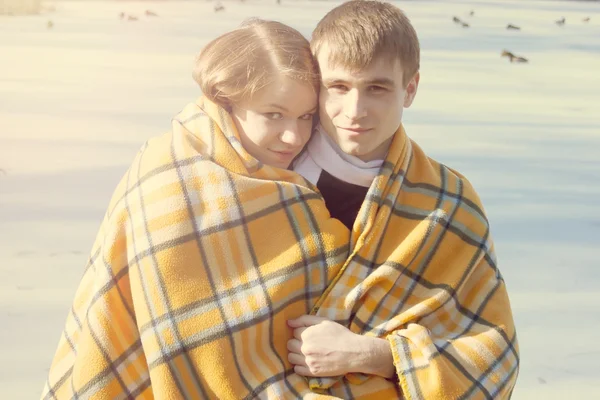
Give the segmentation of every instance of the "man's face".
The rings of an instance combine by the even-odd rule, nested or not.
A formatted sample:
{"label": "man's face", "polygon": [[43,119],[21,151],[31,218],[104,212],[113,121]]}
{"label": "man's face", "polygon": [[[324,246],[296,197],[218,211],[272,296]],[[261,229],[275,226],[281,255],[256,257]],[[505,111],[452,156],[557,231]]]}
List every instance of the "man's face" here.
{"label": "man's face", "polygon": [[322,84],[319,101],[320,105],[320,121],[326,132],[344,152],[366,161],[385,158],[394,135],[400,126],[404,107],[410,107],[416,94],[419,78],[418,72],[405,88],[403,84],[403,71],[399,61],[391,62],[384,58],[375,59],[367,68],[354,72],[344,67],[332,67],[328,61],[330,52],[326,44],[319,52],[317,57],[322,77]]}

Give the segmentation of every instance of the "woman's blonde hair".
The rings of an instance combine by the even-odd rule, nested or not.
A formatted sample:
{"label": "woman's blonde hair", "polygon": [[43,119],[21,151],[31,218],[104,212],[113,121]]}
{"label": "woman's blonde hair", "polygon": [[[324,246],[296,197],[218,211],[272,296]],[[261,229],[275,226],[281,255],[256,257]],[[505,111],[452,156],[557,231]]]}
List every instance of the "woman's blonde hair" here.
{"label": "woman's blonde hair", "polygon": [[306,82],[312,86],[317,94],[320,85],[318,69],[311,53],[309,42],[296,30],[279,22],[254,19],[245,22],[241,27],[216,38],[203,48],[196,61],[193,76],[204,95],[212,101],[228,109],[232,104],[248,98],[283,75],[290,78]]}

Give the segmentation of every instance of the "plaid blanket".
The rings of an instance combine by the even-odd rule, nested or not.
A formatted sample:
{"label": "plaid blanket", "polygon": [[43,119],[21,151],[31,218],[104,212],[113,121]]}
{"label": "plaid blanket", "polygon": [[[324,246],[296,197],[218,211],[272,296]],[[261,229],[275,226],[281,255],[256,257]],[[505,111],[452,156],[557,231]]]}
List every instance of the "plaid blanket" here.
{"label": "plaid blanket", "polygon": [[[174,119],[172,132],[152,140],[142,148],[116,190],[96,240],[50,370],[42,399],[84,398],[245,399],[381,398],[439,399],[508,397],[517,378],[518,348],[506,289],[497,268],[487,222],[475,192],[461,175],[427,158],[402,130],[397,133],[385,163],[369,191],[351,235],[339,221],[331,219],[316,188],[295,173],[262,165],[245,152],[228,113],[203,98],[188,106]],[[352,374],[342,377],[307,380],[295,374],[287,359],[286,345],[292,334],[285,322],[311,311],[349,326],[355,332],[387,338],[393,348],[398,380]]]}
{"label": "plaid blanket", "polygon": [[95,242],[50,370],[42,399],[86,398],[107,399],[145,398],[178,399],[310,398],[321,397],[311,392],[306,379],[293,373],[293,367],[287,360],[287,342],[293,335],[286,321],[310,312],[348,255],[349,230],[340,222],[330,218],[322,198],[311,184],[293,172],[262,165],[242,148],[233,121],[224,110],[202,98],[188,106],[174,119],[171,133],[151,140],[142,148],[115,191]]}
{"label": "plaid blanket", "polygon": [[[417,144],[411,141],[401,127],[394,137],[391,148],[378,176],[371,186],[353,228],[349,258],[314,309],[315,314],[341,323],[357,333],[386,338],[391,345],[398,380],[354,374],[339,378],[311,379],[310,385],[314,390],[344,398],[391,398],[403,396],[407,399],[493,399],[510,397],[517,377],[519,361],[517,339],[505,284],[498,269],[488,223],[479,199],[469,182],[462,175],[427,157]],[[393,393],[399,387],[402,393]]]}

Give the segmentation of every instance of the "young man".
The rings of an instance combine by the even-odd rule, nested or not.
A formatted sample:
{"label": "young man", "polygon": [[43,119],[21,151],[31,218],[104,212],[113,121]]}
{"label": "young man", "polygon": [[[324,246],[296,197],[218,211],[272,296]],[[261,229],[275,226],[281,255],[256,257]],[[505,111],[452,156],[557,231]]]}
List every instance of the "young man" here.
{"label": "young man", "polygon": [[320,115],[321,123],[295,169],[318,187],[332,216],[342,221],[352,232],[350,256],[311,314],[289,322],[296,337],[288,342],[289,359],[298,374],[310,377],[339,377],[310,379],[311,388],[343,398],[402,398],[411,399],[506,398],[511,396],[518,372],[518,345],[506,289],[497,267],[488,224],[479,199],[469,182],[460,174],[427,157],[419,147],[407,137],[401,123],[403,108],[412,105],[419,83],[419,45],[416,32],[404,14],[392,4],[373,1],[351,1],[335,8],[320,21],[313,34],[311,47],[321,69]]}

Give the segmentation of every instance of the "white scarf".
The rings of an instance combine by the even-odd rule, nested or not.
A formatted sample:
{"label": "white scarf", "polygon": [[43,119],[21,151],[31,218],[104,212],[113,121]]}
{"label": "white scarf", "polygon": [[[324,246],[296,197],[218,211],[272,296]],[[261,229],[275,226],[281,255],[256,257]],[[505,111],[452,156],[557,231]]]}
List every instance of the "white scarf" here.
{"label": "white scarf", "polygon": [[300,174],[313,184],[316,185],[323,169],[336,178],[345,182],[364,187],[369,187],[374,179],[377,175],[384,160],[376,160],[365,162],[354,156],[344,153],[339,147],[325,132],[320,124],[316,129],[305,151],[294,164],[294,171]]}

